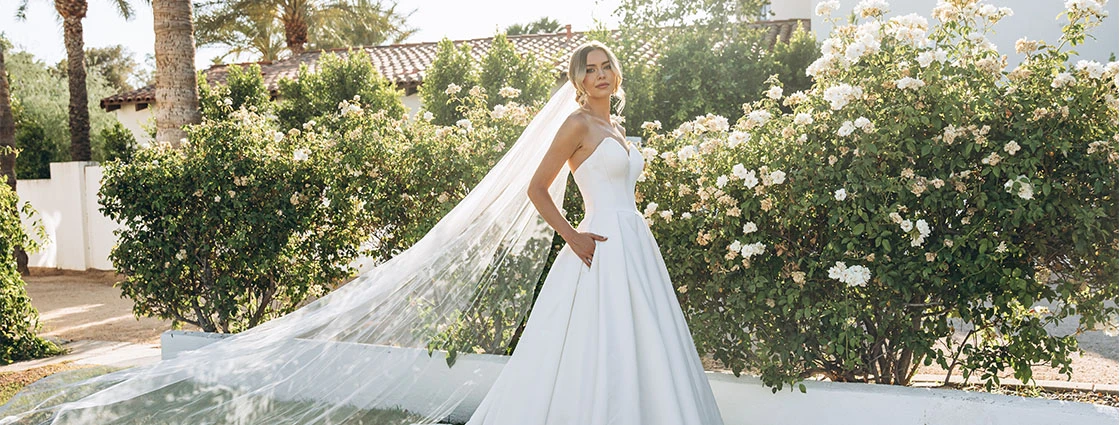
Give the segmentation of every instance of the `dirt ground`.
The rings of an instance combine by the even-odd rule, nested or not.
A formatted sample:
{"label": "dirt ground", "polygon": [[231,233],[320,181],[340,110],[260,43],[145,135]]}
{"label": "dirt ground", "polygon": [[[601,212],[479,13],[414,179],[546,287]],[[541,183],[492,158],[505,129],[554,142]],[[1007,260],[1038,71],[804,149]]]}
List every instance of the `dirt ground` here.
{"label": "dirt ground", "polygon": [[48,269],[32,269],[31,276],[24,277],[28,293],[32,300],[32,305],[38,309],[42,325],[40,335],[62,341],[83,340],[115,341],[159,345],[160,333],[171,329],[171,322],[150,318],[137,319],[132,312],[133,301],[122,297],[120,289],[112,285],[120,279],[115,272],[73,272]]}

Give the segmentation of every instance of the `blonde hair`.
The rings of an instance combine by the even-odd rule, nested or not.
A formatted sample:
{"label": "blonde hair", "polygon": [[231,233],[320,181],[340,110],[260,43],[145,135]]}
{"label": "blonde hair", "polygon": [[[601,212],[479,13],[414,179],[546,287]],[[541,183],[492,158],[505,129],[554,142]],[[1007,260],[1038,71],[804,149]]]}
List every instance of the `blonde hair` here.
{"label": "blonde hair", "polygon": [[581,45],[574,50],[571,57],[568,75],[569,80],[574,86],[576,90],[576,101],[581,105],[585,104],[587,100],[587,93],[586,89],[583,85],[583,80],[586,75],[587,59],[590,52],[596,50],[603,51],[608,57],[615,76],[615,86],[612,96],[619,99],[619,103],[617,108],[618,112],[622,111],[625,105],[625,93],[621,86],[623,79],[623,74],[617,58],[609,48],[600,42],[596,41],[591,41]]}

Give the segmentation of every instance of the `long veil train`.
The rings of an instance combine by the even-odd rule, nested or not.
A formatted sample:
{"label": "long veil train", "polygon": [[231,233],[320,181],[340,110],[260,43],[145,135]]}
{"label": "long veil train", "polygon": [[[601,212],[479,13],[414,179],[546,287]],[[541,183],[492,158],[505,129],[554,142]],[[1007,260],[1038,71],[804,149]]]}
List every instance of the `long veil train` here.
{"label": "long veil train", "polygon": [[[335,291],[290,314],[247,331],[149,367],[128,369],[80,380],[49,379],[28,387],[0,410],[0,424],[281,424],[348,423],[358,424],[429,423],[446,419],[466,397],[479,391],[485,380],[475,378],[482,372],[476,366],[458,366],[455,379],[446,379],[448,365],[439,349],[454,343],[459,350],[504,351],[531,304],[534,287],[544,266],[553,235],[526,196],[528,180],[563,120],[577,107],[571,85],[565,84],[535,117],[508,152],[481,182],[415,245]],[[554,200],[560,203],[567,178],[566,170],[549,189]]]}

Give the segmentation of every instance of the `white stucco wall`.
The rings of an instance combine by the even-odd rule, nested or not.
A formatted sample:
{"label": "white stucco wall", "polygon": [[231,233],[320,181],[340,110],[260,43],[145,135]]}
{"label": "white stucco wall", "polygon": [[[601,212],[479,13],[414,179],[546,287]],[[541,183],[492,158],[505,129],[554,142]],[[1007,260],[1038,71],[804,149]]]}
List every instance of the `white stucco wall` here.
{"label": "white stucco wall", "polygon": [[816,4],[810,0],[772,0],[769,7],[772,14],[766,19],[775,20],[800,19],[809,18],[812,13],[812,8]]}
{"label": "white stucco wall", "polygon": [[123,126],[131,131],[137,142],[151,141],[151,137],[149,137],[148,132],[143,129],[144,126],[154,126],[153,109],[150,107],[137,111],[136,104],[126,104],[114,111],[118,120]]}
{"label": "white stucco wall", "polygon": [[113,231],[120,226],[100,213],[97,198],[102,171],[100,166],[92,162],[68,162],[64,163],[50,163],[52,179],[21,180],[17,181],[17,192],[21,201],[29,202],[37,213],[30,219],[23,217],[25,230],[30,231],[31,220],[38,220],[46,234],[46,240],[40,240],[42,247],[41,251],[29,255],[29,266],[70,270],[85,270],[90,269],[109,270],[113,268],[108,256],[116,241]]}
{"label": "white stucco wall", "polygon": [[[995,44],[1001,53],[1007,55],[1009,67],[1014,67],[1022,61],[1023,56],[1015,52],[1014,45],[1017,40],[1024,37],[1035,40],[1043,40],[1055,44],[1061,35],[1061,28],[1068,23],[1064,14],[1057,16],[1064,11],[1064,0],[988,0],[984,2],[999,7],[1009,7],[1014,11],[1013,16],[1006,17],[993,27],[994,33],[987,36]],[[1080,54],[1070,59],[1073,63],[1080,59],[1094,60],[1104,63],[1108,61],[1111,53],[1120,53],[1120,25],[1120,1],[1109,1],[1106,6],[1108,15],[1100,25],[1089,32],[1095,39],[1087,39],[1085,43],[1075,48]],[[935,22],[930,15],[938,0],[889,0],[890,10],[888,17],[915,13],[927,18],[932,26]],[[810,11],[811,19],[811,26],[818,40],[824,40],[831,31],[832,25]],[[850,13],[860,0],[840,0],[841,8],[835,13],[845,15]],[[811,6],[815,8],[817,1],[813,1]]]}

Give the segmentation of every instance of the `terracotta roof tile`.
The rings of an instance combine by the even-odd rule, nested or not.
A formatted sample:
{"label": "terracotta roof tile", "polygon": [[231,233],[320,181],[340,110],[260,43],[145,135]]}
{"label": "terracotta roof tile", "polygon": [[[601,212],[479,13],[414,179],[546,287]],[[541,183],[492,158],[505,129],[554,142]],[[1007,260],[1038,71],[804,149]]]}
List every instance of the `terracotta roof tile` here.
{"label": "terracotta roof tile", "polygon": [[[399,89],[413,89],[421,83],[425,72],[435,58],[438,46],[437,42],[424,42],[377,46],[308,51],[296,56],[273,62],[259,62],[265,84],[274,95],[278,90],[278,82],[282,79],[295,79],[301,64],[306,64],[314,71],[320,57],[325,51],[345,56],[351,51],[361,51],[369,55],[371,61],[380,73],[395,83]],[[588,39],[585,32],[573,32],[569,37],[568,33],[509,36],[518,53],[533,53],[538,59],[551,61],[555,71],[559,77],[566,72],[567,53]],[[755,24],[767,29],[767,43],[771,46],[778,40],[787,41],[798,25],[809,28],[809,19],[794,19],[777,21],[762,21]],[[154,86],[148,86],[135,90],[104,98],[100,102],[101,107],[107,109],[111,106],[133,103],[152,103],[155,97]],[[470,44],[472,57],[480,60],[491,47],[492,38],[454,41],[455,45]],[[214,65],[205,71],[206,79],[212,83],[225,83],[229,65]],[[655,59],[653,51],[646,51],[651,60]]]}

